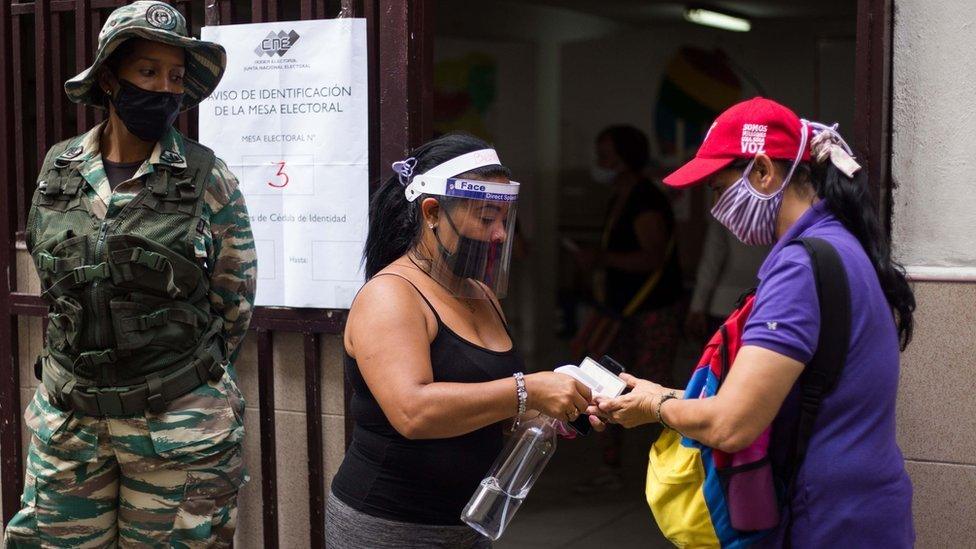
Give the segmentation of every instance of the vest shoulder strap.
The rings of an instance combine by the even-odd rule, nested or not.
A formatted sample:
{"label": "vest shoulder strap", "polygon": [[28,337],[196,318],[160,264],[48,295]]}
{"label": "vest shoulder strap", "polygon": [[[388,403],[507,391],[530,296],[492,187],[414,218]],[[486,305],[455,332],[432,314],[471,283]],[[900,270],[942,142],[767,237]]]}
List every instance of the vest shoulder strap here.
{"label": "vest shoulder strap", "polygon": [[188,138],[184,138],[183,151],[187,168],[175,172],[168,168],[160,170],[150,176],[146,183],[151,193],[145,200],[151,208],[170,213],[178,211],[188,215],[198,216],[202,210],[200,205],[205,195],[207,182],[217,158],[212,150]]}
{"label": "vest shoulder strap", "polygon": [[78,193],[82,186],[82,175],[77,172],[72,173],[69,168],[73,162],[82,155],[83,149],[79,144],[84,136],[76,136],[67,140],[61,141],[50,148],[38,174],[37,185],[34,196],[43,195],[45,203],[49,204],[55,200],[68,201]]}
{"label": "vest shoulder strap", "polygon": [[184,149],[187,165],[191,167],[199,167],[194,183],[205,183],[216,161],[216,155],[211,149],[191,139],[184,137]]}
{"label": "vest shoulder strap", "polygon": [[[66,159],[78,148],[77,144],[82,136],[76,136],[57,143],[48,150],[38,176],[38,183],[44,181],[48,173],[52,170],[58,170],[67,166]],[[79,148],[78,155],[81,152]]]}
{"label": "vest shoulder strap", "polygon": [[69,146],[74,140],[74,138],[71,139],[65,140],[55,144],[49,149],[45,158],[42,168],[42,173],[47,170],[54,168],[54,161],[64,153]]}
{"label": "vest shoulder strap", "polygon": [[186,159],[187,169],[192,175],[192,186],[198,199],[205,195],[207,183],[216,161],[216,155],[211,149],[191,139],[184,137],[184,151]]}

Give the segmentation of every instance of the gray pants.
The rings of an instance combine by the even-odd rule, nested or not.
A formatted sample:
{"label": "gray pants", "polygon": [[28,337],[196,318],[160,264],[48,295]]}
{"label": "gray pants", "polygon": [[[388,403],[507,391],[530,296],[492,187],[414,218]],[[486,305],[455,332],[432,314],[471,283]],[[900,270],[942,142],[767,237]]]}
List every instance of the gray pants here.
{"label": "gray pants", "polygon": [[330,493],[325,517],[326,546],[330,549],[491,549],[491,541],[472,529],[465,526],[440,526],[398,522],[372,516],[353,509],[342,502]]}

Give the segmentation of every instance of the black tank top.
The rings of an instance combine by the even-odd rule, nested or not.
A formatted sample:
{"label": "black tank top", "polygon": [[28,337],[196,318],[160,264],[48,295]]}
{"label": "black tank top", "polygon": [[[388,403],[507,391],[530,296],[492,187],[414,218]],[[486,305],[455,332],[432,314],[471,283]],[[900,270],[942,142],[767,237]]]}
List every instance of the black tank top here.
{"label": "black tank top", "polygon": [[[352,389],[350,413],[355,425],[351,443],[331,487],[336,497],[352,508],[370,515],[396,521],[434,525],[459,525],[463,508],[501,450],[503,443],[503,423],[497,423],[461,436],[446,439],[410,440],[400,435],[390,423],[364,381],[356,361],[346,353],[344,361],[345,373]],[[416,286],[404,277],[387,273],[404,279],[416,289],[433,313],[438,323],[437,334],[429,346],[434,381],[476,383],[506,378],[523,369],[523,362],[514,347],[509,351],[497,352],[470,343],[448,328],[430,302]],[[515,400],[513,383],[513,410]]]}
{"label": "black tank top", "polygon": [[[611,252],[634,252],[642,249],[634,228],[635,220],[644,212],[658,212],[664,217],[668,234],[667,239],[674,238],[675,222],[673,211],[667,196],[649,180],[641,179],[639,183],[631,190],[623,209],[619,216],[615,219],[608,218],[606,249]],[[667,258],[660,277],[656,285],[649,295],[645,298],[633,313],[639,313],[673,305],[682,295],[682,278],[679,259],[677,252],[671,252]],[[611,310],[619,313],[623,312],[648,281],[651,273],[637,273],[607,268],[605,283],[606,306]]]}

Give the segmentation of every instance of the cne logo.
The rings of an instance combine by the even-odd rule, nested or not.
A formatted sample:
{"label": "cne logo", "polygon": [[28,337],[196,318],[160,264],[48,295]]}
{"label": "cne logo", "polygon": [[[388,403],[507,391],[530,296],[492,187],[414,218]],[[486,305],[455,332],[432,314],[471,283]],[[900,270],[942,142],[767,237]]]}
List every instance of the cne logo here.
{"label": "cne logo", "polygon": [[269,57],[276,55],[282,57],[300,38],[299,34],[293,30],[288,33],[281,31],[277,33],[272,31],[263,39],[254,51],[260,57],[265,54]]}

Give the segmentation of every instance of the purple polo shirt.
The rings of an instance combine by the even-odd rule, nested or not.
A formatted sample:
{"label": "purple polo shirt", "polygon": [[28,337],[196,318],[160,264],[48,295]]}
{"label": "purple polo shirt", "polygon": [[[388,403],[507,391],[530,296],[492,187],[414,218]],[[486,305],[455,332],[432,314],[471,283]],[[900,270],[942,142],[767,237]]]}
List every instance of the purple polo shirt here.
{"label": "purple polo shirt", "polygon": [[[814,429],[805,461],[800,470],[792,503],[794,521],[791,535],[793,547],[883,547],[887,549],[912,547],[915,538],[911,512],[912,488],[896,438],[895,405],[899,372],[899,353],[896,326],[872,264],[856,239],[820,201],[806,212],[775,245],[759,272],[760,282],[753,311],[744,329],[743,344],[762,347],[808,364],[817,348],[820,324],[820,312],[810,257],[802,245],[789,242],[799,237],[820,237],[835,246],[844,264],[850,286],[852,330],[847,360],[835,390],[824,399]],[[798,387],[794,387],[778,414],[773,427],[792,432],[798,408]],[[780,437],[774,437],[771,454],[775,462],[784,460],[788,444]],[[782,546],[783,526],[759,545],[769,547]]]}

